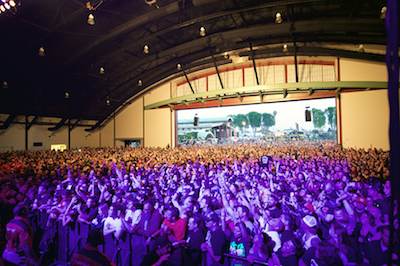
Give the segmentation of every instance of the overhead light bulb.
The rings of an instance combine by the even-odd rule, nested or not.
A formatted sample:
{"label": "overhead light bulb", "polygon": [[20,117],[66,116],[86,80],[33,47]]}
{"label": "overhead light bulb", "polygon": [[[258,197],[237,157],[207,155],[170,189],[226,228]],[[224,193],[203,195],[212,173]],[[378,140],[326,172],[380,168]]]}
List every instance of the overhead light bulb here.
{"label": "overhead light bulb", "polygon": [[224,53],[224,58],[227,59],[229,59],[229,56],[227,52]]}
{"label": "overhead light bulb", "polygon": [[94,18],[95,18],[93,14],[89,14],[88,17],[87,23],[92,26],[93,24],[94,26],[95,22]]}
{"label": "overhead light bulb", "polygon": [[385,19],[386,17],[387,7],[385,6],[383,6],[381,10],[380,20],[381,19]]}
{"label": "overhead light bulb", "polygon": [[105,72],[105,71],[104,67],[100,67],[99,72],[100,74],[104,74]]}
{"label": "overhead light bulb", "polygon": [[279,12],[277,12],[276,15],[275,23],[279,24],[282,23],[283,20],[282,19],[281,13]]}
{"label": "overhead light bulb", "polygon": [[360,44],[358,50],[360,53],[364,53],[365,52],[363,44]]}
{"label": "overhead light bulb", "polygon": [[149,53],[149,49],[148,45],[144,45],[143,50],[144,53],[147,54]]}
{"label": "overhead light bulb", "polygon": [[142,86],[143,84],[142,80],[138,80],[138,86]]}
{"label": "overhead light bulb", "polygon": [[68,92],[65,92],[65,98],[68,99],[69,99],[70,95]]}
{"label": "overhead light bulb", "polygon": [[106,105],[110,106],[108,105],[110,105],[110,100],[108,98],[106,101]]}
{"label": "overhead light bulb", "polygon": [[1,4],[0,9],[3,13],[4,11],[5,13],[6,9],[3,4],[2,6]]}
{"label": "overhead light bulb", "polygon": [[288,48],[287,44],[284,44],[283,47],[283,52],[288,52]]}
{"label": "overhead light bulb", "polygon": [[43,47],[42,46],[39,48],[38,55],[41,56],[45,56],[45,51]]}
{"label": "overhead light bulb", "polygon": [[6,4],[5,2],[4,7],[8,10],[11,8],[9,4],[7,3]]}
{"label": "overhead light bulb", "polygon": [[16,5],[15,1],[13,0],[11,0],[9,3],[11,7],[15,7]]}
{"label": "overhead light bulb", "polygon": [[179,62],[177,65],[177,69],[179,70],[183,67],[182,66]]}
{"label": "overhead light bulb", "polygon": [[8,89],[8,83],[5,81],[3,81],[2,86],[3,89]]}
{"label": "overhead light bulb", "polygon": [[202,26],[200,29],[200,36],[202,36],[202,37],[206,35],[206,31],[204,27]]}

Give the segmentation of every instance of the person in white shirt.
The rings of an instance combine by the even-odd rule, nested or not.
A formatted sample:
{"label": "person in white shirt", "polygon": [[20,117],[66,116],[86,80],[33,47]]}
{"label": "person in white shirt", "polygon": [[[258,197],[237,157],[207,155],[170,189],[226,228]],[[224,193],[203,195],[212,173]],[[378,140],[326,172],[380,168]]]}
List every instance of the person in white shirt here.
{"label": "person in white shirt", "polygon": [[121,213],[121,211],[118,205],[112,204],[114,205],[111,205],[108,211],[108,216],[106,219],[104,223],[103,232],[104,236],[108,235],[112,233],[113,233],[116,239],[120,238],[123,231],[122,228],[122,221],[120,217]]}

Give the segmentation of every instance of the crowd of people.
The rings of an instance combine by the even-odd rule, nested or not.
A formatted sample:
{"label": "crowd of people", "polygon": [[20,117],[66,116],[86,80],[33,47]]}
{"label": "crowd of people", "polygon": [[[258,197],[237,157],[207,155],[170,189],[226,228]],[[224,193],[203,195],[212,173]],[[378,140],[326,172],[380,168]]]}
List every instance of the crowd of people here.
{"label": "crowd of people", "polygon": [[[31,211],[48,212],[48,227],[54,226],[56,220],[66,226],[77,221],[98,229],[106,236],[111,235],[117,240],[124,234],[136,234],[146,238],[148,252],[143,258],[141,265],[249,265],[255,263],[267,263],[273,265],[385,265],[390,258],[398,262],[398,240],[393,251],[389,255],[389,220],[391,193],[389,177],[390,152],[376,149],[344,149],[338,145],[327,145],[321,142],[310,143],[240,144],[169,148],[89,148],[64,151],[29,151],[4,153],[0,155],[0,193],[2,228],[12,218],[10,212],[15,206],[24,205]],[[395,212],[394,228],[398,229],[398,216]]]}

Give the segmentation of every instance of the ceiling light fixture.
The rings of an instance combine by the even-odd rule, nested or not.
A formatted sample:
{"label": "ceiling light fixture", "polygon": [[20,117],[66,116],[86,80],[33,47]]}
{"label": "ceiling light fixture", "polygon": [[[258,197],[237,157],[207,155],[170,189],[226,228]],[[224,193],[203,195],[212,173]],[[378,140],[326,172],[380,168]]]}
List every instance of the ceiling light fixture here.
{"label": "ceiling light fixture", "polygon": [[[5,12],[10,11],[14,13],[14,15],[17,10],[17,4],[16,0],[1,0],[0,3],[1,3],[0,8],[0,14],[3,13],[7,13]],[[20,3],[18,0],[18,5],[20,5]]]}
{"label": "ceiling light fixture", "polygon": [[385,6],[383,6],[381,10],[380,20],[381,19],[385,19],[386,17],[387,7]]}
{"label": "ceiling light fixture", "polygon": [[142,80],[138,80],[138,86],[140,86],[140,88],[143,84]]}
{"label": "ceiling light fixture", "polygon": [[204,27],[202,27],[204,26],[200,27],[200,36],[204,37],[206,35],[206,31]]}
{"label": "ceiling light fixture", "polygon": [[153,6],[151,5],[155,4],[156,8],[160,8],[159,7],[157,3],[157,0],[145,0],[145,3],[149,5],[149,6]]}
{"label": "ceiling light fixture", "polygon": [[65,92],[65,98],[68,99],[69,99],[70,95],[68,92]]}
{"label": "ceiling light fixture", "polygon": [[149,52],[149,48],[147,44],[145,45],[144,45],[143,49],[143,53],[148,54]]}
{"label": "ceiling light fixture", "polygon": [[182,66],[179,62],[177,65],[177,69],[180,70],[181,70]]}
{"label": "ceiling light fixture", "polygon": [[288,46],[289,45],[285,44],[283,46],[283,52],[286,52],[284,53],[288,52]]}
{"label": "ceiling light fixture", "polygon": [[283,19],[282,21],[282,16],[280,12],[277,12],[276,15],[275,23],[279,24],[282,23]]}
{"label": "ceiling light fixture", "polygon": [[2,85],[2,89],[8,89],[8,83],[5,81],[3,81]]}
{"label": "ceiling light fixture", "polygon": [[96,10],[103,2],[103,0],[101,0],[96,6],[92,6],[90,1],[89,0],[86,4],[86,8],[91,11],[92,10]]}
{"label": "ceiling light fixture", "polygon": [[87,23],[92,26],[95,25],[95,22],[94,18],[95,18],[93,14],[91,12],[88,16],[88,18]]}
{"label": "ceiling light fixture", "polygon": [[99,72],[99,73],[103,75],[105,72],[105,71],[104,67],[100,67]]}
{"label": "ceiling light fixture", "polygon": [[358,52],[363,53],[365,52],[363,44],[360,44],[358,50]]}
{"label": "ceiling light fixture", "polygon": [[109,106],[110,104],[110,100],[108,98],[106,101],[106,105]]}
{"label": "ceiling light fixture", "polygon": [[45,56],[45,51],[42,45],[39,49],[38,54],[40,56]]}

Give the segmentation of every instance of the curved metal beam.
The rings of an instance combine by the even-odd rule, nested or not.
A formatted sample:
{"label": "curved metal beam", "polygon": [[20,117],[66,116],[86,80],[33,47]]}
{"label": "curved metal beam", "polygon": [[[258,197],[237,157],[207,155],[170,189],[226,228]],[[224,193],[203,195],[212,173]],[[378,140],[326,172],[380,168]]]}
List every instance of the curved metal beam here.
{"label": "curved metal beam", "polygon": [[[339,88],[355,89],[359,88],[366,89],[364,88],[387,89],[387,82],[370,82],[336,81],[333,82],[310,82],[288,83],[273,84],[244,87],[228,88],[221,90],[217,90],[202,92],[196,94],[182,96],[162,101],[145,106],[143,110],[148,110],[167,106],[170,104],[181,104],[184,102],[199,102],[197,101],[189,101],[195,97],[205,101],[218,99],[217,95],[228,94],[232,94],[225,97],[237,98],[237,93],[244,95],[252,93],[258,95],[260,91],[264,94],[278,94],[283,93],[284,90],[290,93],[289,89],[293,89],[297,92],[308,92],[310,88],[316,90],[320,89],[335,90]],[[297,88],[306,88],[302,90],[297,90]]]}

